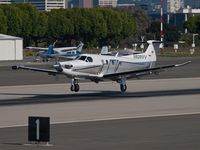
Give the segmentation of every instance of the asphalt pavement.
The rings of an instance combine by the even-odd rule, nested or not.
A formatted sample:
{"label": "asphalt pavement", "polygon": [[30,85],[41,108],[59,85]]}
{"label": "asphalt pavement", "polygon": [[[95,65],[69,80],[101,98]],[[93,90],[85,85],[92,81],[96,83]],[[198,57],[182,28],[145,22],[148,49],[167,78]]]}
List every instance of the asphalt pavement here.
{"label": "asphalt pavement", "polygon": [[[11,66],[17,63],[24,63],[30,66],[35,66],[45,68],[51,68],[52,63],[38,63],[26,61],[24,62],[18,61],[0,62],[0,117],[2,125],[0,129],[0,149],[5,150],[39,150],[47,149],[70,150],[131,150],[135,149],[140,150],[200,150],[200,129],[199,98],[200,91],[199,86],[199,78],[194,77],[200,77],[200,57],[190,57],[160,57],[158,60],[158,65],[163,65],[181,63],[191,60],[191,64],[178,68],[170,69],[157,76],[153,75],[141,79],[167,79],[165,80],[144,80],[137,82],[133,81],[129,81],[129,87],[127,93],[123,94],[119,92],[118,86],[113,86],[112,82],[106,83],[100,83],[100,85],[85,84],[81,85],[82,93],[70,93],[69,88],[64,84],[59,84],[55,85],[55,83],[70,83],[69,79],[63,76],[58,79],[47,74],[23,70],[16,71],[11,70]],[[27,123],[27,118],[31,115],[44,115],[51,116],[51,120],[50,141],[51,146],[35,145],[28,145],[28,139],[27,126],[22,126]],[[178,78],[189,78],[187,79],[176,79]],[[18,123],[20,127],[15,127]],[[159,117],[151,117],[153,116],[161,116]],[[67,123],[63,122],[70,121]]]}
{"label": "asphalt pavement", "polygon": [[28,138],[27,127],[23,127],[9,128],[0,129],[0,148],[3,150],[42,150],[46,149],[51,150],[115,150],[134,150],[132,149],[141,150],[200,150],[200,114],[194,115],[183,115],[177,116],[155,117],[145,118],[129,119],[125,119],[102,121],[75,123],[61,124],[55,125],[51,125],[50,130],[50,142],[51,146],[34,145],[28,145]]}

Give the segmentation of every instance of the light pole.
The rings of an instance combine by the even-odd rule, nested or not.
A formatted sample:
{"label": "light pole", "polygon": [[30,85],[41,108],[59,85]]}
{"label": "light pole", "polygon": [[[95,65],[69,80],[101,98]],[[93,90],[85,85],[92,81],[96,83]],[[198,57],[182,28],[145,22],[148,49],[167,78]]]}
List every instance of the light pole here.
{"label": "light pole", "polygon": [[193,33],[193,38],[192,49],[191,53],[192,55],[195,51],[195,36],[199,36],[198,35],[196,32],[194,35]]}
{"label": "light pole", "polygon": [[161,55],[163,55],[164,49],[164,44],[163,43],[164,39],[163,26],[163,1],[165,0],[160,0],[160,39],[161,43],[159,47],[160,49]]}

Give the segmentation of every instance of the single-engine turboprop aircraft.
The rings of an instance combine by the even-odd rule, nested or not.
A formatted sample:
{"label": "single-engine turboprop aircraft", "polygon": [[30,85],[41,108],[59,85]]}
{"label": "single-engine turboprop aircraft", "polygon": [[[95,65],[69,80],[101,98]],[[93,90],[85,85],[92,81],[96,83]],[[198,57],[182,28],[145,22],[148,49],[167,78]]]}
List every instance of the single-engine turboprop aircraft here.
{"label": "single-engine turboprop aircraft", "polygon": [[38,54],[38,56],[40,56],[41,57],[43,61],[49,61],[50,58],[63,57],[67,59],[73,59],[80,55],[83,47],[85,45],[81,42],[77,47],[62,47],[56,48],[54,47],[56,42],[54,42],[53,46],[51,43],[48,48],[36,47],[28,47],[26,48],[31,49],[40,50]]}
{"label": "single-engine turboprop aircraft", "polygon": [[148,75],[154,73],[158,73],[166,69],[176,67],[183,66],[191,62],[190,61],[179,64],[168,65],[156,67],[155,65],[156,59],[156,41],[152,40],[147,41],[149,45],[144,53],[120,56],[119,57],[117,53],[115,56],[110,55],[88,54],[82,54],[75,59],[70,61],[59,62],[54,65],[54,70],[45,69],[29,67],[21,65],[13,66],[12,65],[12,69],[23,69],[36,71],[48,73],[50,75],[57,75],[62,74],[67,76],[65,77],[71,78],[71,91],[78,92],[80,88],[78,82],[81,79],[88,79],[96,83],[103,81],[108,79],[119,83],[121,92],[125,92],[127,89],[126,79],[135,78],[139,77],[143,75]]}

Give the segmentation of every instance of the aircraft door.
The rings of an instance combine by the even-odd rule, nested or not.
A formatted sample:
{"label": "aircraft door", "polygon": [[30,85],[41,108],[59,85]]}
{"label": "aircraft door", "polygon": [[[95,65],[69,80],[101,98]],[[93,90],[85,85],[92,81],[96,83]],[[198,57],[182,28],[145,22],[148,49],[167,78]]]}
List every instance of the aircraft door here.
{"label": "aircraft door", "polygon": [[102,60],[102,67],[99,72],[101,73],[102,71],[104,74],[107,73],[108,68],[109,64],[109,61],[107,60]]}
{"label": "aircraft door", "polygon": [[115,73],[116,72],[118,68],[119,62],[120,61],[112,59],[109,61],[109,65],[107,71],[109,73]]}
{"label": "aircraft door", "polygon": [[103,64],[102,68],[100,72],[109,73],[115,73],[117,70],[119,66],[119,61],[117,60],[102,60],[102,64]]}

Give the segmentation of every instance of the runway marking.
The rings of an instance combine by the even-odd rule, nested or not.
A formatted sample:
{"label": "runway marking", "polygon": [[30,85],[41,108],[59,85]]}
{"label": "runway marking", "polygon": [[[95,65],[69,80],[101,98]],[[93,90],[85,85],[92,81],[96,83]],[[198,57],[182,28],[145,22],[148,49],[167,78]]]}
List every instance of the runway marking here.
{"label": "runway marking", "polygon": [[[172,114],[174,113],[170,114],[169,112],[169,114],[153,115],[144,115],[132,117],[122,117],[110,118],[94,119],[86,120],[88,119],[83,120],[69,121],[55,122],[49,123],[52,125],[65,124],[78,123],[95,122],[106,121],[119,120],[132,119],[145,118],[149,118],[164,117],[178,116],[191,115],[200,114],[200,112],[192,112],[190,113],[176,113]],[[7,128],[22,127],[28,126],[28,124],[19,124],[21,125],[16,125],[4,126],[0,126],[0,129]]]}

